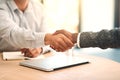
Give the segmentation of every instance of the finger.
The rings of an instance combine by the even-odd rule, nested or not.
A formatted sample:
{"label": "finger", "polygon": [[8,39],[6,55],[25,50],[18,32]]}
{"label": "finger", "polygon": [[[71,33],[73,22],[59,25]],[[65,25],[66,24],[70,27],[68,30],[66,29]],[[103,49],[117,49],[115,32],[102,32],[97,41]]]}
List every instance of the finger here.
{"label": "finger", "polygon": [[55,34],[63,34],[67,37],[72,41],[72,33],[69,32],[65,30],[59,30],[54,33]]}
{"label": "finger", "polygon": [[21,48],[21,53],[25,53],[26,49],[27,48],[23,48],[22,50]]}
{"label": "finger", "polygon": [[63,37],[64,44],[65,42],[67,46],[66,48],[69,49],[73,47],[74,45],[71,40],[70,41],[67,37]]}
{"label": "finger", "polygon": [[67,37],[62,34],[56,34],[58,35],[53,35],[53,38],[51,39],[55,39],[51,41],[51,45],[54,50],[59,51],[63,51],[67,50],[69,46],[65,43],[64,38],[65,36],[65,38]]}
{"label": "finger", "polygon": [[58,46],[57,50],[62,52],[67,50],[71,48],[73,45],[73,44],[67,37],[62,34],[59,34],[58,36],[59,38],[57,40],[58,45],[56,46]]}
{"label": "finger", "polygon": [[27,57],[33,58],[32,57],[34,56],[31,54],[27,53],[26,52],[24,56]]}
{"label": "finger", "polygon": [[51,47],[51,48],[58,52],[58,51],[62,51],[62,50],[58,42],[56,43],[55,43],[49,46]]}
{"label": "finger", "polygon": [[28,50],[30,49],[26,49],[24,52],[24,56],[27,57],[32,57],[32,55],[30,51]]}
{"label": "finger", "polygon": [[66,43],[65,43],[63,39],[61,39],[60,43],[59,41],[59,45],[58,48],[59,46],[58,51],[60,51],[62,52],[68,49],[68,47]]}
{"label": "finger", "polygon": [[33,57],[37,57],[40,53],[42,49],[40,48],[32,48],[34,49],[29,49],[29,54],[33,56]]}
{"label": "finger", "polygon": [[25,54],[24,52],[24,56],[27,57],[32,56],[30,54],[26,52]]}
{"label": "finger", "polygon": [[72,40],[72,33],[69,32],[65,30],[63,30],[63,34],[68,38],[71,40]]}
{"label": "finger", "polygon": [[62,38],[65,36],[60,35],[61,37],[57,39],[56,43],[53,45],[55,45],[54,48],[56,51],[61,51],[62,52],[68,49],[68,46],[67,45]]}
{"label": "finger", "polygon": [[35,54],[36,52],[36,50],[34,49],[29,49],[30,54]]}

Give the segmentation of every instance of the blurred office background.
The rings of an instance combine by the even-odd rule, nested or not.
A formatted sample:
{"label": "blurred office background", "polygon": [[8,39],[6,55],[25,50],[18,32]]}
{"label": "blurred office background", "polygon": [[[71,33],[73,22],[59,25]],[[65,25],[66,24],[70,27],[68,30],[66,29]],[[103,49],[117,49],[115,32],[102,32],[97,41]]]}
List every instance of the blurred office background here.
{"label": "blurred office background", "polygon": [[119,7],[119,0],[38,0],[44,4],[47,20],[48,23],[47,23],[50,30],[52,32],[58,29],[65,29],[72,32],[89,31],[100,31],[102,29],[111,29],[119,26],[119,19],[118,15],[119,13],[118,9],[119,11],[118,5]]}
{"label": "blurred office background", "polygon": [[50,26],[49,30],[52,32],[55,31],[59,29],[65,29],[72,32],[78,32],[79,15],[79,0],[41,0],[41,3],[42,1],[44,6],[47,19],[47,24],[49,28]]}

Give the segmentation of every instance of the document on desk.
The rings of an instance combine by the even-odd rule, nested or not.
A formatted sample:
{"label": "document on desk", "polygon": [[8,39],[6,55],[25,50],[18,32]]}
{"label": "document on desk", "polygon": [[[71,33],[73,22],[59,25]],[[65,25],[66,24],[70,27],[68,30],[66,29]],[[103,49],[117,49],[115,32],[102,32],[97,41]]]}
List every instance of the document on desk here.
{"label": "document on desk", "polygon": [[2,53],[3,59],[4,60],[14,60],[27,59],[40,59],[44,57],[45,56],[41,55],[37,57],[34,58],[24,57],[24,53],[23,55],[22,53],[18,51],[19,52],[4,52]]}

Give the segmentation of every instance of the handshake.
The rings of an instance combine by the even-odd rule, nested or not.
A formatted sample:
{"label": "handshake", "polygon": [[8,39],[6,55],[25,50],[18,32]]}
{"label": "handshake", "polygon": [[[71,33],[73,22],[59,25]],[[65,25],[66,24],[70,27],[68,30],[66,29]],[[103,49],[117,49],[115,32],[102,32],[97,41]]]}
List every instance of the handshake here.
{"label": "handshake", "polygon": [[65,30],[57,30],[55,33],[51,34],[46,34],[45,39],[45,45],[50,45],[50,47],[58,52],[63,52],[67,50],[72,48],[77,41],[77,37],[78,33],[72,33]]}
{"label": "handshake", "polygon": [[[47,34],[46,33],[45,38],[44,42],[45,40],[45,45],[50,45],[50,47],[58,52],[63,52],[67,50],[72,48],[77,41],[77,37],[78,33],[71,33],[65,30],[59,30],[54,33],[52,34]],[[43,49],[41,48],[24,48],[22,49],[21,50],[21,51],[24,55],[26,57],[32,57],[30,58],[36,57],[41,53]]]}

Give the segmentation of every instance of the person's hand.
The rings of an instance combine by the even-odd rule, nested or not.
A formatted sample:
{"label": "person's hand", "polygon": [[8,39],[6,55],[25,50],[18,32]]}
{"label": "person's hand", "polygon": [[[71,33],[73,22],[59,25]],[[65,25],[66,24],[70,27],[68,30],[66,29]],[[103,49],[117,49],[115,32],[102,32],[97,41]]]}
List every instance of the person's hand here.
{"label": "person's hand", "polygon": [[29,58],[38,57],[36,56],[40,55],[41,51],[42,53],[42,48],[24,48],[22,49],[21,50],[21,51],[24,55],[26,57],[31,57]]}
{"label": "person's hand", "polygon": [[77,39],[78,33],[72,33],[65,30],[58,30],[53,34],[63,34],[64,35],[72,41],[74,45],[77,41]]}
{"label": "person's hand", "polygon": [[46,34],[45,39],[45,43],[46,45],[50,45],[50,47],[59,52],[63,52],[73,47],[74,45],[70,39],[64,35],[62,34]]}
{"label": "person's hand", "polygon": [[61,30],[57,30],[54,34],[54,35],[57,34],[62,34],[66,36],[68,38],[73,42],[73,40],[72,33],[67,31],[63,29]]}

